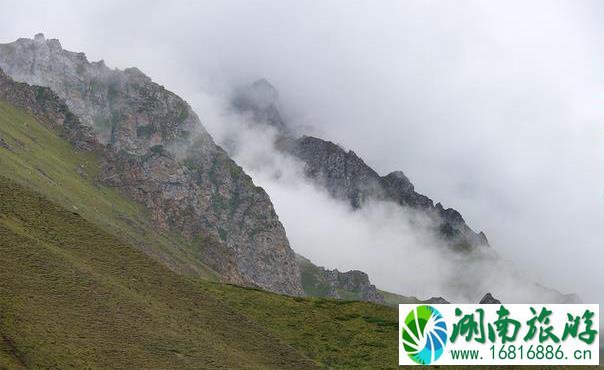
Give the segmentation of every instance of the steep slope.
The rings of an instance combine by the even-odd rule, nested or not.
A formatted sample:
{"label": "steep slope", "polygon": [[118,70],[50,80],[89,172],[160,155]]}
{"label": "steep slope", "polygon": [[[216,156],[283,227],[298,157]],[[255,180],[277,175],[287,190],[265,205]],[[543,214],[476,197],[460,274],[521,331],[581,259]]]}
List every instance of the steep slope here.
{"label": "steep slope", "polygon": [[402,206],[411,208],[424,214],[434,221],[433,231],[445,240],[451,247],[461,249],[488,246],[487,238],[482,232],[476,233],[467,225],[459,212],[450,208],[446,209],[439,203],[435,204],[430,198],[415,191],[414,186],[402,171],[396,171],[382,177],[352,151],[346,151],[336,144],[316,137],[304,136],[297,138],[293,136],[278,112],[278,92],[265,80],[259,80],[245,88],[238,89],[232,100],[233,110],[251,116],[256,123],[272,125],[280,132],[282,137],[277,143],[278,148],[302,160],[305,165],[306,175],[324,188],[335,198],[346,201],[354,208],[361,208],[367,201],[374,200],[392,201]]}
{"label": "steep slope", "polygon": [[51,88],[85,126],[93,128],[95,138],[103,148],[103,163],[98,180],[146,206],[156,227],[161,231],[176,233],[192,245],[211,237],[212,242],[199,249],[201,260],[226,279],[233,282],[258,286],[273,291],[295,295],[302,294],[299,270],[282,226],[265,191],[255,186],[251,180],[208,135],[197,116],[187,103],[134,68],[130,68],[123,71],[107,68],[103,62],[88,62],[84,54],[63,50],[58,40],[47,40],[40,34],[33,39],[20,39],[12,43],[0,44],[0,68],[15,80]]}
{"label": "steep slope", "polygon": [[[0,71],[0,143],[0,174],[18,183],[36,190],[55,202],[75,211],[104,230],[122,238],[181,274],[217,279],[219,275],[201,261],[200,249],[213,241],[209,239],[192,243],[174,233],[160,232],[154,227],[150,214],[144,207],[120,194],[112,188],[100,184],[95,180],[100,169],[99,164],[102,158],[101,149],[89,135],[89,129],[81,125],[62,102],[48,88],[36,87],[14,82]],[[84,147],[91,150],[78,150],[73,148]],[[20,109],[28,110],[36,118]]]}
{"label": "steep slope", "polygon": [[1,344],[0,367],[53,368],[190,368],[315,368],[314,363],[245,316],[236,312],[214,295],[203,290],[197,284],[170,271],[79,216],[14,183],[0,177],[0,321]]}

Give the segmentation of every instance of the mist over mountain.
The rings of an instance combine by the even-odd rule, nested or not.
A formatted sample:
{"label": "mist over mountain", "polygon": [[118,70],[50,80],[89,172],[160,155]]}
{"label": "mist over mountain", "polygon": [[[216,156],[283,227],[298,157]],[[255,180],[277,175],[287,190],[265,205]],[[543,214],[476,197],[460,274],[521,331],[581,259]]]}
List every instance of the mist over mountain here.
{"label": "mist over mountain", "polygon": [[[371,301],[380,305],[441,299],[454,302],[602,302],[604,145],[602,68],[604,36],[604,6],[599,1],[469,2],[442,4],[414,1],[298,3],[266,1],[229,3],[103,2],[35,2],[27,0],[9,4],[0,17],[0,154],[3,195],[24,186],[66,209],[67,220],[77,215],[153,259],[153,268],[167,268],[188,279],[207,279],[296,296],[295,303],[307,308],[304,296]],[[19,285],[15,269],[5,281]],[[246,311],[264,319],[265,308]],[[23,331],[15,325],[9,339]],[[13,300],[0,300],[5,311]],[[6,283],[5,292],[19,291]],[[34,348],[24,341],[17,348]],[[218,296],[230,296],[221,287]],[[0,364],[4,345],[0,340]]]}
{"label": "mist over mountain", "polygon": [[[602,3],[588,0],[579,6],[571,2],[466,2],[454,5],[426,4],[422,2],[386,2],[379,5],[332,3],[293,5],[262,1],[255,4],[185,4],[94,2],[75,6],[69,2],[44,3],[21,1],[0,16],[4,43],[39,32],[58,38],[68,50],[85,50],[91,60],[103,59],[123,69],[133,65],[185,98],[202,116],[205,127],[216,137],[220,129],[219,111],[232,85],[244,85],[262,76],[279,88],[280,97],[287,109],[281,112],[294,127],[305,127],[304,133],[343,145],[383,175],[401,168],[421,192],[462,213],[465,220],[477,230],[483,230],[499,253],[544,285],[577,292],[587,301],[600,301],[601,224],[604,214],[601,198],[604,154],[600,127],[602,87],[601,83]],[[570,264],[576,250],[582,250],[580,262]],[[132,23],[133,15],[156,22]],[[166,26],[158,33],[156,27],[157,21]],[[112,19],[112,28],[106,28],[106,19]]]}
{"label": "mist over mountain", "polygon": [[[278,92],[264,79],[235,89],[232,101],[216,117],[222,124],[216,128],[217,139],[227,150],[269,193],[283,221],[294,249],[321,265],[366,271],[378,287],[402,294],[422,297],[441,296],[453,301],[467,302],[478,301],[488,290],[507,302],[529,302],[541,300],[553,302],[570,302],[576,299],[542,287],[532,282],[509,263],[497,256],[497,251],[489,246],[485,235],[471,230],[457,211],[445,207],[416,192],[412,183],[398,170],[382,178],[354,153],[326,140],[303,136],[296,139],[296,127],[289,127],[279,110]],[[257,87],[261,90],[262,100],[255,96]],[[266,117],[281,117],[277,121]]]}

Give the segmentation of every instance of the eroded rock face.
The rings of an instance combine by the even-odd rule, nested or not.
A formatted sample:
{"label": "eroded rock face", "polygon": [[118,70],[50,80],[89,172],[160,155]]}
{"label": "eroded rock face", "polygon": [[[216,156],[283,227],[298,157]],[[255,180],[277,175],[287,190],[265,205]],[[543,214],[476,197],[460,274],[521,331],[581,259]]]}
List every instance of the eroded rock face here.
{"label": "eroded rock face", "polygon": [[352,151],[346,151],[334,143],[310,136],[304,136],[294,140],[290,140],[285,144],[281,143],[281,147],[304,162],[306,175],[324,186],[333,197],[349,202],[353,208],[359,208],[369,200],[392,201],[404,207],[408,207],[419,211],[432,219],[437,234],[444,239],[452,247],[462,249],[476,247],[488,246],[488,242],[483,232],[475,233],[465,222],[460,213],[453,209],[446,209],[438,202],[435,206],[431,199],[416,192],[413,185],[402,171],[396,171],[382,177]]}
{"label": "eroded rock face", "polygon": [[[58,130],[61,135],[72,143],[76,149],[88,151],[95,149],[99,147],[96,137],[92,129],[81,124],[77,117],[70,111],[62,99],[61,99],[48,88],[37,86],[31,86],[27,84],[15,82],[0,69],[0,99],[5,101],[30,113],[40,121],[53,129]],[[6,149],[10,149],[8,145],[4,141],[0,139],[0,145],[3,145]]]}
{"label": "eroded rock face", "polygon": [[[155,83],[136,68],[130,68],[123,71],[107,68],[103,62],[89,62],[84,54],[63,50],[58,40],[46,40],[42,34],[32,39],[20,39],[10,44],[0,44],[0,67],[14,80],[47,87],[57,94],[84,125],[93,129],[94,139],[105,147],[105,161],[99,180],[116,188],[147,206],[159,228],[180,232],[189,240],[200,241],[200,257],[227,280],[236,283],[253,285],[280,293],[299,295],[303,293],[298,268],[283,227],[274,211],[271,201],[263,189],[255,186],[250,177],[245,174],[212,139],[188,104],[176,95]],[[209,236],[214,242],[205,242]]]}

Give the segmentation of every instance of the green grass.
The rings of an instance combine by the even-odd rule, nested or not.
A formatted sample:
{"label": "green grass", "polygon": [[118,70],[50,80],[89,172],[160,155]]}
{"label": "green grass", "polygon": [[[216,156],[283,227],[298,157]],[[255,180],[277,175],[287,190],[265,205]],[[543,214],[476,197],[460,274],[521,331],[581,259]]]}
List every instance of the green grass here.
{"label": "green grass", "polygon": [[191,368],[279,368],[287,367],[314,368],[316,364],[252,320],[236,311],[191,280],[175,273],[77,215],[20,186],[0,178],[0,354],[0,368],[111,368],[144,369]]}
{"label": "green grass", "polygon": [[330,284],[324,279],[321,269],[315,265],[309,260],[299,255],[296,255],[296,260],[300,269],[302,284],[304,290],[307,295],[315,297],[326,297],[329,295],[331,288]]}
{"label": "green grass", "polygon": [[107,231],[138,247],[179,273],[211,279],[217,279],[217,275],[199,259],[200,246],[189,242],[174,233],[157,233],[147,209],[110,188],[99,184],[96,178],[99,171],[99,154],[90,152],[75,152],[69,143],[30,116],[0,100],[0,137],[10,146],[10,150],[0,147],[0,176],[4,176],[20,184],[31,188],[68,209],[77,212],[85,218]]}
{"label": "green grass", "polygon": [[365,302],[343,301],[320,298],[291,298],[258,290],[221,284],[204,282],[200,285],[207,291],[219,296],[231,307],[253,319],[309,357],[316,360],[325,366],[343,368],[380,368],[397,367],[397,311],[388,307]]}

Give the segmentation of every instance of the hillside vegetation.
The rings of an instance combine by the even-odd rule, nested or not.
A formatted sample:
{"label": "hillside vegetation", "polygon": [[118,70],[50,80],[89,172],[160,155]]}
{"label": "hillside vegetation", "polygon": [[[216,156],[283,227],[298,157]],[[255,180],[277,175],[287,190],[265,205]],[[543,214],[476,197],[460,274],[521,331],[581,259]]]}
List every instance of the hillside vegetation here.
{"label": "hillside vegetation", "polygon": [[316,364],[245,316],[236,312],[220,300],[183,277],[178,275],[85,220],[75,212],[70,212],[38,195],[2,178],[0,182],[0,256],[2,268],[0,272],[0,328],[4,366],[40,368],[197,368],[202,367],[225,368],[281,368],[285,365],[312,369]]}

